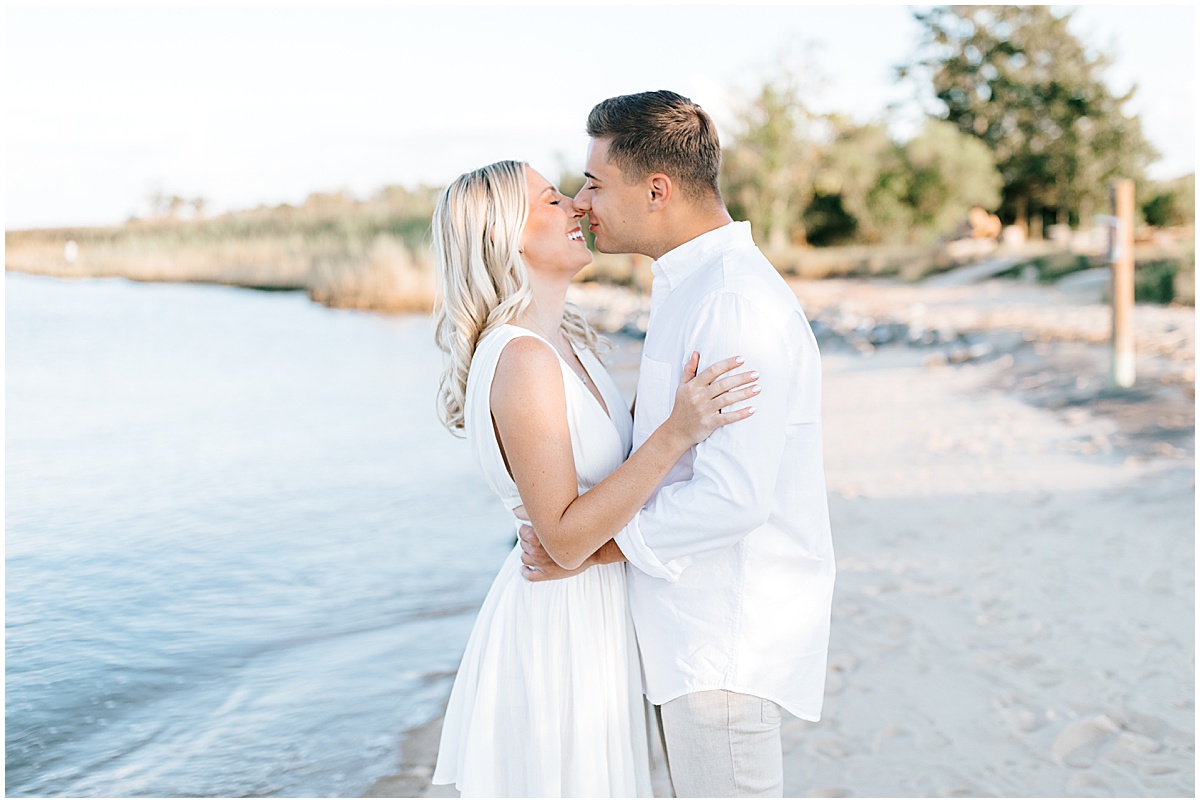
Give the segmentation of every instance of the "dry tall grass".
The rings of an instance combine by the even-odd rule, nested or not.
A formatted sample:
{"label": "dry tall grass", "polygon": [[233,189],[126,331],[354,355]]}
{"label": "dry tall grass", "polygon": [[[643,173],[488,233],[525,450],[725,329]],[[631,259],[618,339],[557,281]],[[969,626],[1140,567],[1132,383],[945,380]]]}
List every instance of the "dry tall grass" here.
{"label": "dry tall grass", "polygon": [[424,234],[429,217],[397,217],[350,208],[313,208],[254,211],[206,221],[176,221],[138,222],[113,228],[49,229],[6,233],[6,270],[69,278],[96,277],[122,277],[138,281],[199,282],[267,289],[303,289],[323,305],[388,311],[432,310],[435,285],[431,258]]}
{"label": "dry tall grass", "polygon": [[[202,221],[131,222],[123,227],[19,231],[6,233],[6,270],[62,277],[121,277],[141,281],[202,282],[266,289],[304,289],[316,301],[328,306],[394,312],[427,312],[432,309],[437,289],[428,237],[431,205],[404,194],[392,199],[386,193],[369,202],[354,202],[337,195],[314,195],[304,207],[251,210]],[[801,279],[890,277],[909,280],[989,257],[977,247],[986,243],[958,241],[937,246],[846,246],[819,248],[791,248],[766,254],[781,273]],[[1190,229],[1137,244],[1138,271],[1156,262],[1166,284],[1174,280],[1174,292],[1160,291],[1179,302],[1194,304],[1194,233]],[[578,281],[622,286],[648,295],[653,280],[648,257],[597,253],[594,263],[581,273]],[[1034,261],[1062,257],[1075,269],[1077,251],[1068,243],[1036,241],[1004,254]],[[67,242],[75,242],[74,253],[68,253]]]}
{"label": "dry tall grass", "polygon": [[396,312],[428,312],[432,310],[436,288],[431,252],[425,247],[414,254],[404,243],[389,235],[378,235],[363,253],[341,258],[325,259],[314,262],[310,295],[316,301],[330,307]]}

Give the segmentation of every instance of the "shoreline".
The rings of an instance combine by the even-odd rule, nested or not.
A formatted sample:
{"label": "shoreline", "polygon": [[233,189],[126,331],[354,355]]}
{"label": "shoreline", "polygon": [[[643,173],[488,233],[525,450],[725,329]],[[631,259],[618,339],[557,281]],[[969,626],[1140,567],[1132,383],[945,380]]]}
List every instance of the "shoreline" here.
{"label": "shoreline", "polygon": [[[784,278],[798,297],[820,341],[834,336],[866,354],[879,346],[905,341],[916,347],[955,345],[962,347],[947,354],[951,361],[973,360],[972,340],[1002,332],[1021,332],[1029,340],[1108,343],[1112,308],[1101,302],[1106,284],[1091,278],[1088,282],[1060,281],[1056,286],[1012,279],[954,282],[953,271],[916,283],[893,279],[832,278],[814,279]],[[122,279],[133,282],[212,285],[266,292],[304,292],[312,302],[331,308],[389,315],[429,313],[423,303],[432,301],[432,292],[419,294],[417,301],[391,305],[374,303],[357,291],[336,299],[321,289],[295,279],[249,282],[220,276],[168,277],[122,273],[73,275],[6,266],[6,272],[60,279]],[[601,334],[644,337],[649,314],[650,296],[621,285],[585,280],[570,284],[567,300],[580,308]],[[1151,355],[1190,364],[1195,362],[1195,308],[1191,305],[1138,303],[1133,316],[1139,361]],[[1194,383],[1194,368],[1181,367],[1177,379],[1184,384]]]}
{"label": "shoreline", "polygon": [[432,785],[431,780],[437,756],[445,705],[443,704],[438,714],[423,724],[402,732],[399,739],[400,765],[395,773],[378,778],[359,796],[366,798],[397,798],[458,797],[457,790],[451,785]]}

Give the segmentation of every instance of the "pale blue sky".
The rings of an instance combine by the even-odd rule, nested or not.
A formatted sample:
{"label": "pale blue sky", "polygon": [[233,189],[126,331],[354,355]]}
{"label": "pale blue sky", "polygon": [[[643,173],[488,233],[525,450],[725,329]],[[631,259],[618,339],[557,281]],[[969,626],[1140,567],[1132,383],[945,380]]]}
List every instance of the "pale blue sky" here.
{"label": "pale blue sky", "polygon": [[[667,87],[688,95],[712,112],[726,138],[738,88],[749,88],[775,61],[808,52],[816,106],[864,121],[881,117],[886,104],[911,98],[912,87],[894,84],[892,68],[912,53],[918,31],[907,6],[552,6],[525,7],[159,7],[9,7],[6,12],[5,224],[7,228],[115,223],[141,211],[152,188],[209,199],[213,210],[300,201],[311,191],[345,189],[363,195],[387,183],[444,183],[465,170],[499,158],[527,158],[554,180],[561,166],[580,169],[586,144],[582,123],[594,102],[612,95]],[[1090,45],[1116,55],[1108,77],[1113,88],[1141,85],[1133,104],[1150,139],[1164,155],[1150,175],[1169,177],[1192,171],[1195,164],[1195,12],[1192,6],[1084,6],[1075,15],[1072,28]]]}

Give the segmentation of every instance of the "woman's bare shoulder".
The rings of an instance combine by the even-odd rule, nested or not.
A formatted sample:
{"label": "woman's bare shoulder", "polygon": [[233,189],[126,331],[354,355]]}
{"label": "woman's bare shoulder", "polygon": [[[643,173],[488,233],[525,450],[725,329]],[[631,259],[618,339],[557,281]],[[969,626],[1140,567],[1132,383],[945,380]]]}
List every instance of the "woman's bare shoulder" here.
{"label": "woman's bare shoulder", "polygon": [[514,326],[512,330],[518,330],[510,334],[510,339],[503,347],[497,365],[507,371],[532,371],[539,372],[551,368],[557,369],[557,356],[552,346],[531,332]]}
{"label": "woman's bare shoulder", "polygon": [[542,402],[555,400],[563,394],[561,370],[557,354],[549,344],[531,333],[527,336],[515,336],[504,346],[499,358],[491,392],[493,405],[510,400],[518,402],[525,406],[540,406]]}

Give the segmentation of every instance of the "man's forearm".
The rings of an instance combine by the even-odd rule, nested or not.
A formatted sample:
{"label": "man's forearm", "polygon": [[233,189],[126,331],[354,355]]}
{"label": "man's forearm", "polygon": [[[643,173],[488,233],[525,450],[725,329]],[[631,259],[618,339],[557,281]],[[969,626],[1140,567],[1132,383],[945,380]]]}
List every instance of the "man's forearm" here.
{"label": "man's forearm", "polygon": [[588,560],[589,565],[598,565],[625,562],[626,558],[618,545],[613,540],[609,540],[598,549]]}

